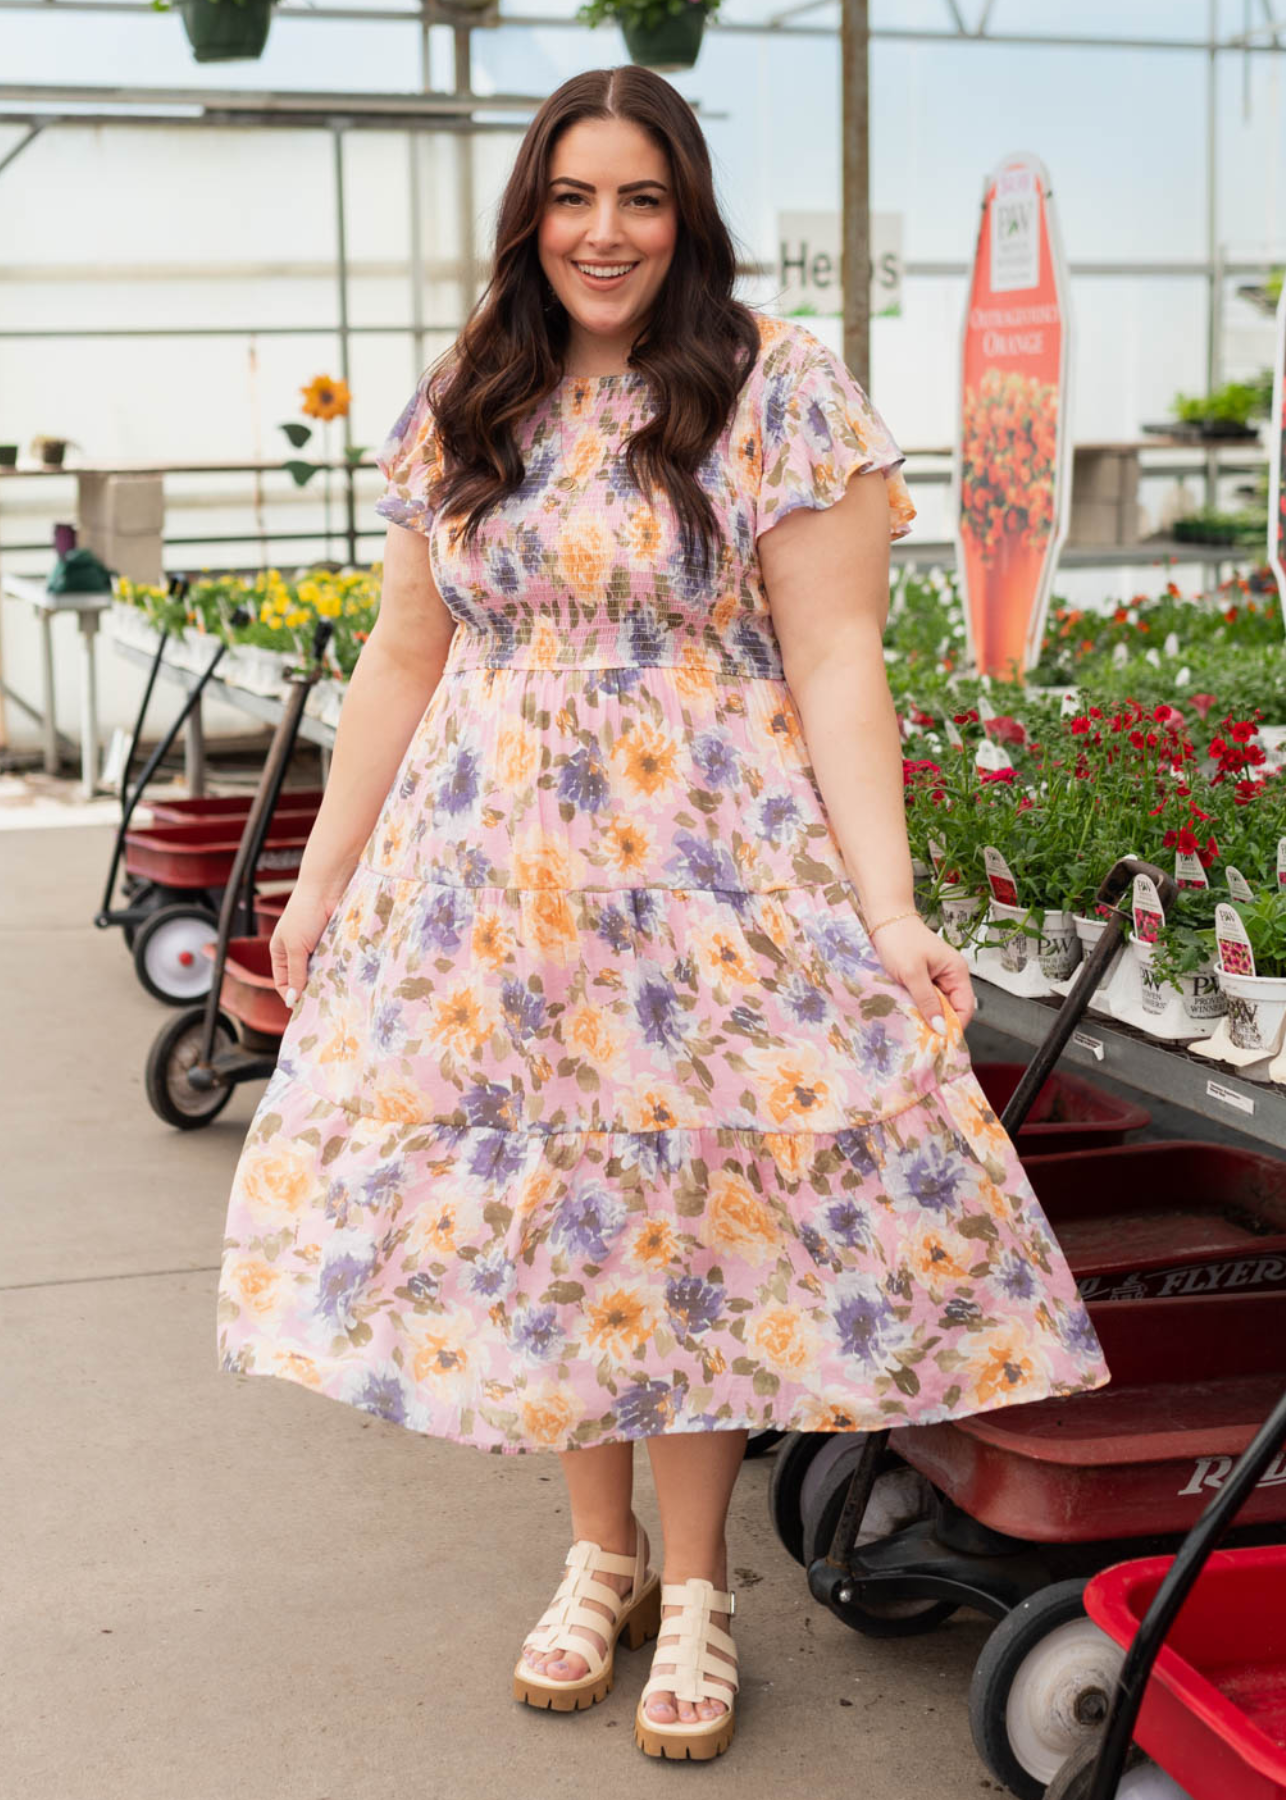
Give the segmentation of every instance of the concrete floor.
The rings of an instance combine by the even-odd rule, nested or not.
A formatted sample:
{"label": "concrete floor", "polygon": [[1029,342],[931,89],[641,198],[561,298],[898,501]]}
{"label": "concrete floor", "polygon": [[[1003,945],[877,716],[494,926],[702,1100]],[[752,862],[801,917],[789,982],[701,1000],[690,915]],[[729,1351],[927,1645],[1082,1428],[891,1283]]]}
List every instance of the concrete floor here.
{"label": "concrete floor", "polygon": [[[928,1638],[878,1643],[855,1636],[815,1604],[767,1521],[768,1460],[745,1465],[730,1519],[743,1687],[733,1749],[715,1765],[656,1765],[633,1747],[630,1720],[651,1656],[623,1653],[616,1692],[585,1715],[538,1714],[511,1701],[508,1678],[520,1641],[557,1584],[568,1532],[558,1468],[553,1457],[498,1458],[417,1435],[279,1380],[223,1374],[216,1368],[214,1290],[230,1175],[261,1086],[242,1087],[211,1128],[181,1135],[156,1120],[143,1093],[144,1058],[167,1013],[138,986],[119,932],[93,929],[112,831],[100,825],[0,832],[0,979],[7,1002],[0,1060],[4,1216],[0,1332],[5,1348],[0,1454],[4,1531],[0,1730],[4,1800],[430,1800],[515,1793],[527,1800],[649,1795],[690,1782],[751,1800],[859,1794],[866,1800],[971,1800],[996,1788],[974,1756],[966,1716],[967,1683],[987,1626],[965,1613]],[[642,1451],[639,1508],[650,1528],[657,1517]]]}

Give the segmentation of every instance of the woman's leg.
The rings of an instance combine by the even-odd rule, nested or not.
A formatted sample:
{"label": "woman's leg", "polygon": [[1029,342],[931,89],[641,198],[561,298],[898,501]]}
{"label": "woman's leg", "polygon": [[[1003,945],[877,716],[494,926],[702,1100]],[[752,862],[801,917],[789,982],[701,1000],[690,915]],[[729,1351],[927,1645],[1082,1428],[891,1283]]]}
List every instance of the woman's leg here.
{"label": "woman's leg", "polygon": [[[633,1444],[619,1443],[564,1452],[559,1456],[570,1500],[572,1539],[595,1541],[605,1552],[632,1555],[636,1547],[636,1527],[632,1511],[633,1473]],[[535,1669],[556,1680],[576,1680],[588,1673],[588,1662],[577,1655],[556,1650],[542,1654],[527,1649],[523,1657]],[[624,1594],[630,1589],[630,1577],[599,1574],[594,1578]],[[574,1626],[572,1630],[605,1651],[607,1641],[586,1627]],[[607,1606],[590,1599],[584,1605],[609,1617]]]}
{"label": "woman's leg", "polygon": [[[731,1494],[744,1459],[746,1431],[719,1431],[654,1436],[647,1439],[665,1542],[663,1582],[680,1584],[693,1577],[709,1579],[717,1590],[727,1589],[726,1518]],[[673,1694],[656,1693],[646,1702],[646,1715],[660,1723],[714,1718],[728,1710],[723,1701],[675,1702]],[[652,1672],[663,1675],[675,1666],[664,1661],[664,1649],[658,1648]],[[725,1630],[730,1629],[727,1615],[712,1614],[712,1623]],[[709,1654],[716,1660],[727,1660],[712,1646]],[[681,1609],[664,1607],[663,1620]]]}

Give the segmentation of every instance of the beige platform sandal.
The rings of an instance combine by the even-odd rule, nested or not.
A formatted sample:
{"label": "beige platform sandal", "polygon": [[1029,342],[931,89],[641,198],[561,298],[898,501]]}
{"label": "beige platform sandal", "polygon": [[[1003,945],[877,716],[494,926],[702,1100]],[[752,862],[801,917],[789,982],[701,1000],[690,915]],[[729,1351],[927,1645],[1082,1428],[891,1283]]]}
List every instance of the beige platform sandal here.
{"label": "beige platform sandal", "polygon": [[[641,1525],[637,1526],[637,1551],[632,1555],[609,1553],[590,1540],[577,1540],[567,1558],[568,1569],[550,1605],[524,1643],[542,1653],[558,1650],[579,1655],[590,1667],[580,1680],[555,1680],[534,1670],[521,1655],[514,1670],[513,1697],[535,1707],[567,1712],[586,1709],[605,1698],[613,1686],[615,1645],[623,1633],[630,1648],[636,1649],[658,1634],[661,1620],[661,1585],[658,1573],[647,1576],[648,1539]],[[632,1575],[631,1589],[624,1595],[593,1577],[597,1574]],[[582,1626],[606,1640],[606,1651],[600,1653],[595,1643],[574,1633],[571,1627]],[[589,1599],[609,1608],[609,1617],[584,1604]]]}
{"label": "beige platform sandal", "polygon": [[[708,1580],[691,1578],[686,1583],[662,1585],[660,1605],[682,1607],[680,1615],[662,1619],[654,1657],[654,1663],[673,1664],[672,1673],[652,1673],[642,1691],[635,1715],[635,1741],[649,1756],[676,1759],[708,1760],[722,1754],[731,1743],[735,1729],[734,1696],[739,1684],[736,1665],[736,1646],[731,1636],[711,1622],[711,1613],[735,1614],[735,1594],[716,1590]],[[655,1722],[644,1712],[648,1699],[657,1692],[673,1693],[676,1699],[696,1703],[704,1699],[720,1700],[729,1710],[713,1719],[668,1723]],[[725,1662],[708,1654],[712,1645],[733,1660]]]}

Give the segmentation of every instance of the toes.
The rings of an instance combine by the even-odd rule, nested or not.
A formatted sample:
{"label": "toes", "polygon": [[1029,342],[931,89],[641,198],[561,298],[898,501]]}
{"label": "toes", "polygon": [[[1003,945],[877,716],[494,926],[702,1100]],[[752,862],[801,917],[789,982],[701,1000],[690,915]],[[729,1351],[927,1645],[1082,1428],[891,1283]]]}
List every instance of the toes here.
{"label": "toes", "polygon": [[558,1680],[578,1680],[588,1672],[588,1664],[583,1658],[570,1653],[564,1656],[560,1656],[546,1665],[546,1673]]}
{"label": "toes", "polygon": [[649,1700],[645,1709],[647,1716],[659,1723],[667,1724],[676,1722],[675,1708],[670,1697],[659,1693]]}
{"label": "toes", "polygon": [[682,1723],[696,1722],[697,1716],[695,1708],[691,1702],[680,1700],[679,1705],[679,1718]]}

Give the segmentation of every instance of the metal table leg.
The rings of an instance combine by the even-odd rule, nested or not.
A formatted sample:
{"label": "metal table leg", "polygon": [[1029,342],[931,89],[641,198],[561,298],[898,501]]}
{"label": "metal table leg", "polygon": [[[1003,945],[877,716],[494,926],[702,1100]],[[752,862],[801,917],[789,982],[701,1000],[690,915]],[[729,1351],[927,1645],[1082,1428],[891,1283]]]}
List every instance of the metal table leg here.
{"label": "metal table leg", "polygon": [[43,746],[44,768],[48,774],[56,775],[59,767],[59,755],[56,722],[56,703],[51,614],[43,608],[37,608],[41,635],[41,658],[43,701]]}
{"label": "metal table leg", "polygon": [[80,678],[82,790],[85,799],[93,798],[98,785],[99,749],[95,641],[98,629],[98,613],[87,608],[79,614],[81,663]]}

